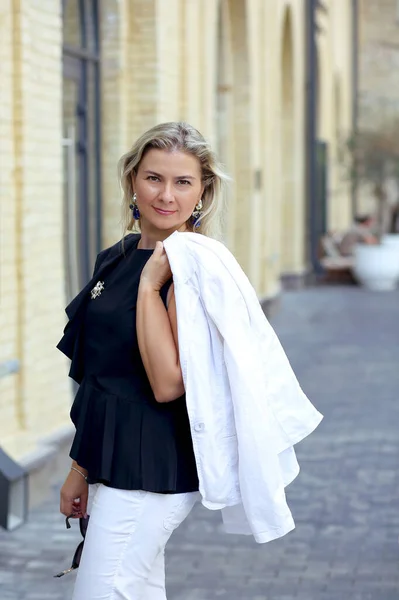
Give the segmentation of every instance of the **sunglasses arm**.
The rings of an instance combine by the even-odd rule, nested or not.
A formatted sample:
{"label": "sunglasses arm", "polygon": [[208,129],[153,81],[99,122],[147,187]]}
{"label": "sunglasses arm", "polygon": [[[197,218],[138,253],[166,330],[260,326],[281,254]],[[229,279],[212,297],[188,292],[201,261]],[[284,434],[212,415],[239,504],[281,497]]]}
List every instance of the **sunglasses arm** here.
{"label": "sunglasses arm", "polygon": [[55,578],[59,578],[71,572],[76,568],[74,567],[72,567],[59,573],[53,576]]}

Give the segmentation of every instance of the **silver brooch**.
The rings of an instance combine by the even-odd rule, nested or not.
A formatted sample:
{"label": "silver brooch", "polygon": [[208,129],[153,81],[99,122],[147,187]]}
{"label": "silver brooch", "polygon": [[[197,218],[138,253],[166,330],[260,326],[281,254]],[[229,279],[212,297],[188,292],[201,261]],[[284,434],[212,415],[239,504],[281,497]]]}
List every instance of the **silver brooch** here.
{"label": "silver brooch", "polygon": [[91,291],[91,298],[94,299],[100,296],[104,288],[104,282],[99,281]]}

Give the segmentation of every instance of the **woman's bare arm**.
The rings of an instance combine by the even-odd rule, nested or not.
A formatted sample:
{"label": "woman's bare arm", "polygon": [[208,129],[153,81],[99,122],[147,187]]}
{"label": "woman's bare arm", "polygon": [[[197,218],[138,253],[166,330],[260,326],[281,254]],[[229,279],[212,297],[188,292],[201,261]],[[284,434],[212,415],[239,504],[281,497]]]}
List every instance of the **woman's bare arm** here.
{"label": "woman's bare arm", "polygon": [[168,309],[167,311],[158,291],[152,286],[143,280],[139,287],[137,306],[137,319],[136,323],[138,340],[141,357],[156,400],[161,403],[175,400],[184,393],[184,387],[179,359],[177,339],[177,323],[175,299],[172,285],[169,291],[168,298]]}

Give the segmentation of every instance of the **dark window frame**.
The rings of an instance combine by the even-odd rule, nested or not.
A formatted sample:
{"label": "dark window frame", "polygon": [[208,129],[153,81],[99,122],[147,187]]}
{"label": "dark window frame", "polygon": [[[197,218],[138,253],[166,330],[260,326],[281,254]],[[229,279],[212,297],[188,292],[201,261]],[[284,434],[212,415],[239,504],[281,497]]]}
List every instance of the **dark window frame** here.
{"label": "dark window frame", "polygon": [[[76,145],[76,158],[79,196],[77,200],[79,205],[80,221],[78,240],[80,261],[79,268],[79,278],[81,286],[91,277],[93,261],[92,246],[96,254],[102,249],[102,191],[101,168],[101,87],[100,10],[100,0],[63,0],[62,5],[64,15],[68,2],[76,2],[80,20],[80,45],[72,45],[68,43],[63,43],[63,57],[64,73],[73,70],[78,74],[75,78],[79,85],[78,102],[76,107],[78,126]],[[90,138],[88,112],[94,108],[95,113],[93,133],[96,140],[94,161],[95,177],[95,182],[94,186],[96,190],[94,207],[95,215],[95,221],[94,240],[91,240],[90,219],[89,159],[87,146]],[[94,107],[88,105],[89,100],[88,89],[88,73],[90,68],[93,72],[94,82]],[[89,35],[91,31],[94,49],[89,48]]]}

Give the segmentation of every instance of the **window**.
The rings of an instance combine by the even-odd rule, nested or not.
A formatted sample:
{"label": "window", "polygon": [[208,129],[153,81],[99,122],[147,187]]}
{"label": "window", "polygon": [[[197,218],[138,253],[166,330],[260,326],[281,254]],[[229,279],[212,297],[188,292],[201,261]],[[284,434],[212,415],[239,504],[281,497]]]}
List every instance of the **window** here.
{"label": "window", "polygon": [[63,93],[64,161],[65,251],[68,279],[68,296],[73,297],[82,286],[90,279],[95,257],[101,246],[100,125],[100,107],[99,78],[100,59],[99,38],[99,0],[63,0]]}

